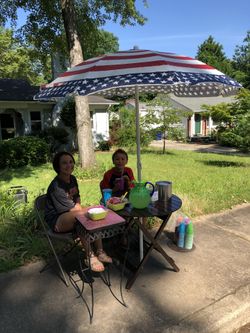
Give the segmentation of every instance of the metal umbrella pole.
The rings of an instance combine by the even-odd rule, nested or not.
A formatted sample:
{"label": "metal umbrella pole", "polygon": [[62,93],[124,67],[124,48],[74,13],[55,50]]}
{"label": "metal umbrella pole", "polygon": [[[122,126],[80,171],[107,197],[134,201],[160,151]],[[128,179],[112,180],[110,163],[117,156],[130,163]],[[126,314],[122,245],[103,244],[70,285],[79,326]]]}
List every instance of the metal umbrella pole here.
{"label": "metal umbrella pole", "polygon": [[[135,97],[136,117],[136,137],[137,157],[137,174],[138,182],[141,182],[141,171],[142,167],[141,162],[140,140],[140,122],[139,103],[139,90],[137,84],[135,87]],[[143,241],[144,241],[143,237],[143,233],[140,228],[139,233],[139,246],[140,258],[140,262],[143,258]],[[142,225],[143,221],[142,218],[139,218],[139,221]]]}

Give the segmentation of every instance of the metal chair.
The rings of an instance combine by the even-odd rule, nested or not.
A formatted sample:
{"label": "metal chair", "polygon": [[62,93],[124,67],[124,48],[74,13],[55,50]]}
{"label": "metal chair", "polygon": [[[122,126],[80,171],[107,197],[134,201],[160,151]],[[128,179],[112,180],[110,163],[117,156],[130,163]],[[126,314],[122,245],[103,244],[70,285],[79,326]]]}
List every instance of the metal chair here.
{"label": "metal chair", "polygon": [[[69,282],[65,272],[62,265],[60,258],[65,256],[69,253],[76,247],[80,240],[76,240],[77,236],[72,232],[62,233],[57,233],[52,231],[47,225],[47,224],[44,219],[44,213],[46,202],[46,194],[42,195],[41,195],[35,199],[35,208],[38,219],[42,226],[44,234],[45,234],[49,243],[55,258],[55,260],[58,266],[62,276],[61,277],[64,282],[67,286],[69,286]],[[69,244],[70,244],[70,246],[69,250],[65,251],[62,253],[57,253],[56,249],[53,243],[56,240],[63,241]],[[51,267],[52,264],[46,264],[46,266],[40,271],[41,273],[50,267]]]}

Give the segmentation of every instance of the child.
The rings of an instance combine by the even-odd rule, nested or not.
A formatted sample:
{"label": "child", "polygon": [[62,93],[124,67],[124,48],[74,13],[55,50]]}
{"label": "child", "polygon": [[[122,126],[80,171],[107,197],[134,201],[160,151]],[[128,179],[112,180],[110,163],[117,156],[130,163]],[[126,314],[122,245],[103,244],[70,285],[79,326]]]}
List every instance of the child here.
{"label": "child", "polygon": [[[72,174],[74,167],[75,161],[72,155],[67,152],[59,152],[54,156],[53,163],[53,167],[57,174],[50,184],[47,191],[47,197],[45,211],[45,220],[54,232],[62,233],[70,231],[75,228],[76,221],[75,217],[81,212],[86,212],[88,209],[81,206],[80,197],[77,180]],[[103,263],[112,263],[112,258],[110,257],[104,252],[101,239],[97,239],[94,243],[96,250],[89,250],[85,240],[81,235],[79,235],[82,245],[86,252],[87,257],[90,257],[90,260],[86,259],[85,262],[88,266],[89,260],[91,270],[98,272],[104,271],[104,267]]]}
{"label": "child", "polygon": [[128,159],[128,154],[122,149],[118,149],[113,153],[112,158],[113,163],[114,167],[109,170],[104,174],[103,179],[100,183],[101,190],[108,188],[112,189],[112,196],[120,197],[130,190],[132,186],[131,181],[135,180],[132,169],[126,166]]}

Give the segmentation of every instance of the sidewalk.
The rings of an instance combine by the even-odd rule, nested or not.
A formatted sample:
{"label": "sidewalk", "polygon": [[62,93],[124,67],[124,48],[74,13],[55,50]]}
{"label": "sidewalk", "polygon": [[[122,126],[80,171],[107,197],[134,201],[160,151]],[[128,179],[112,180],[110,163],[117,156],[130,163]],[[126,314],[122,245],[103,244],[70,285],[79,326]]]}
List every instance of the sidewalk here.
{"label": "sidewalk", "polygon": [[[124,333],[182,333],[231,332],[250,321],[250,204],[245,204],[222,213],[206,216],[195,220],[195,250],[187,253],[172,251],[167,244],[167,230],[161,239],[161,244],[180,268],[180,272],[176,273],[168,269],[161,256],[155,250],[129,293],[124,289],[124,297],[128,307],[124,307],[116,301],[100,278],[96,278],[94,283],[95,303],[95,312],[92,325],[90,325],[88,312],[82,299],[77,297],[77,293],[71,285],[68,289],[51,269],[40,274],[42,262],[30,264],[18,270],[5,274],[0,274],[0,332],[11,333],[18,332],[27,333],[31,332],[42,333],[50,332],[57,333],[109,333],[113,332]],[[119,296],[119,275],[112,270],[112,281],[115,293]],[[86,300],[90,301],[90,287],[86,285],[83,293]]]}

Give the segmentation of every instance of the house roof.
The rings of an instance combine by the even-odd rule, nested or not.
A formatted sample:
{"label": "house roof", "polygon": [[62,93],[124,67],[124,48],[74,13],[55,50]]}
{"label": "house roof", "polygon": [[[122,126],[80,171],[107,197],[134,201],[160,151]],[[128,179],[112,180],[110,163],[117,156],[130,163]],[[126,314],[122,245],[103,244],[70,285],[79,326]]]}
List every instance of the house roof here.
{"label": "house roof", "polygon": [[33,101],[33,96],[40,91],[38,86],[31,86],[28,81],[19,79],[13,79],[3,78],[5,79],[0,79],[0,101]]}
{"label": "house roof", "polygon": [[112,100],[103,98],[103,97],[95,95],[89,95],[88,98],[89,104],[92,105],[118,105],[121,103]]}
{"label": "house roof", "polygon": [[[5,78],[0,80],[0,101],[30,101],[34,102],[33,97],[35,94],[39,92],[40,86],[34,86],[30,85],[28,81],[20,79],[13,79]],[[92,96],[88,96],[89,104],[92,105],[115,105],[120,103],[94,95],[90,95]]]}
{"label": "house roof", "polygon": [[[221,103],[231,103],[235,101],[235,96],[229,96],[225,97],[221,96],[213,97],[180,97],[176,96],[173,94],[169,94],[168,96],[171,103],[173,107],[188,111],[197,112],[205,112],[203,111],[205,110],[200,107],[204,104],[211,105],[215,105]],[[135,101],[134,99],[130,99],[126,101],[127,106],[131,106],[135,107]],[[147,108],[147,103],[143,102],[140,102],[140,110],[146,110]]]}
{"label": "house roof", "polygon": [[221,96],[213,97],[180,97],[176,96],[173,94],[169,94],[170,102],[174,105],[172,106],[177,107],[186,110],[196,112],[200,112],[205,111],[200,107],[204,104],[211,105],[215,105],[221,103],[231,103],[235,101],[234,96],[229,96],[225,97]]}

